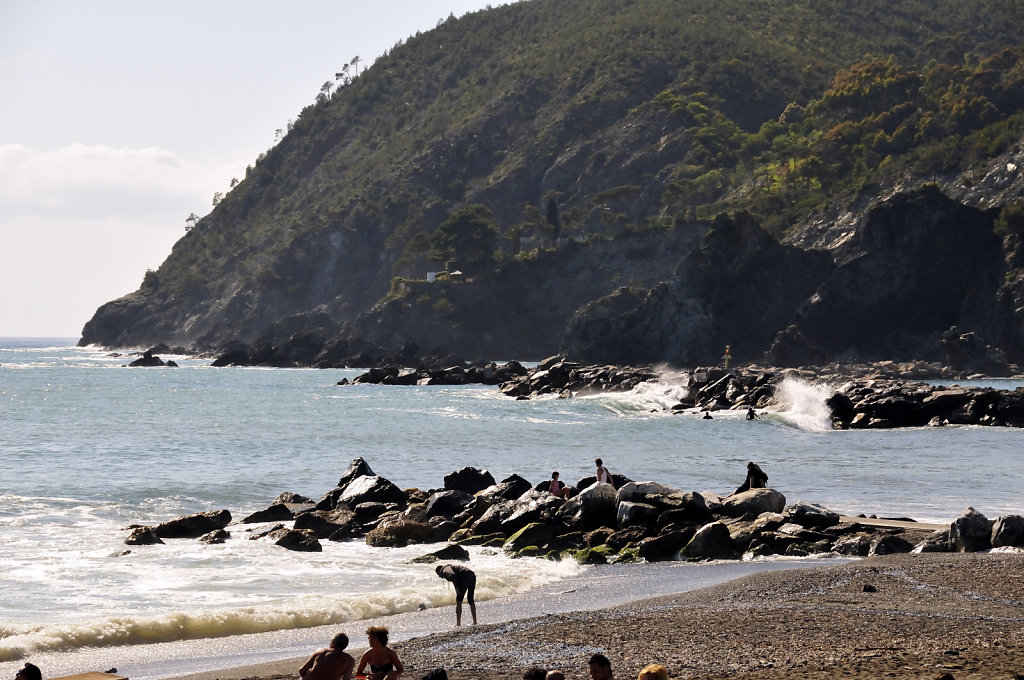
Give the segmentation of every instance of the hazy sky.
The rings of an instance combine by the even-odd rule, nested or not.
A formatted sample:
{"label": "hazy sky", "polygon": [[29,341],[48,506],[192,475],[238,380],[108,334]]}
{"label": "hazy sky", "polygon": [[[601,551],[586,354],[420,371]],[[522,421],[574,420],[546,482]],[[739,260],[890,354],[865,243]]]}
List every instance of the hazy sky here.
{"label": "hazy sky", "polygon": [[266,0],[0,0],[0,336],[77,336],[99,305],[137,289],[147,269],[157,269],[183,231],[188,213],[208,214],[214,192],[226,191],[232,177],[243,178],[246,166],[274,143],[274,134],[317,96],[320,87],[356,55],[365,67],[403,38],[434,27],[440,19],[506,3],[498,0],[296,0],[273,2]]}

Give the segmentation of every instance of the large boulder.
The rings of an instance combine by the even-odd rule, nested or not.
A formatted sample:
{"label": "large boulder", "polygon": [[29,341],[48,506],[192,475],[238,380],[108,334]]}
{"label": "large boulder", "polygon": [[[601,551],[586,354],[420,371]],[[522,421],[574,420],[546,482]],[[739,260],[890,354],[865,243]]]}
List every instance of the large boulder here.
{"label": "large boulder", "polygon": [[784,510],[786,502],[785,496],[776,490],[768,488],[758,488],[739,493],[722,500],[721,513],[730,517],[757,516],[764,512],[780,513]]}
{"label": "large boulder", "polygon": [[231,513],[226,510],[204,512],[178,518],[158,525],[153,531],[161,538],[197,538],[207,533],[226,527],[231,521]]}
{"label": "large boulder", "polygon": [[425,511],[427,518],[438,516],[451,518],[465,510],[476,498],[470,493],[459,490],[446,490],[431,494],[427,501]]}
{"label": "large boulder", "polygon": [[361,477],[375,477],[376,475],[362,457],[356,457],[352,462],[349,467],[342,475],[335,489],[331,490],[320,499],[316,506],[316,510],[333,510],[348,487],[353,481]]}
{"label": "large boulder", "polygon": [[502,532],[502,522],[514,512],[518,506],[517,501],[511,500],[498,502],[491,506],[478,518],[470,525],[471,534],[478,536],[483,536]]}
{"label": "large boulder", "polygon": [[460,545],[454,544],[450,544],[439,550],[409,560],[414,563],[433,563],[443,561],[470,561],[470,555],[467,549]]}
{"label": "large boulder", "polygon": [[361,476],[349,483],[337,500],[338,503],[343,503],[353,508],[362,503],[370,502],[389,503],[394,503],[403,507],[408,503],[408,498],[405,492],[387,479],[379,476]]}
{"label": "large boulder", "polygon": [[995,522],[992,528],[991,541],[992,547],[1024,547],[1024,516],[1017,514],[1000,516]]}
{"label": "large boulder", "polygon": [[535,522],[527,525],[508,538],[502,546],[505,551],[516,553],[530,546],[541,547],[545,546],[554,536],[554,529],[549,525],[542,523]]}
{"label": "large boulder", "polygon": [[731,559],[737,556],[728,527],[723,522],[712,522],[698,529],[693,537],[681,551],[682,556],[688,559]]}
{"label": "large boulder", "polygon": [[623,501],[618,504],[616,518],[616,526],[621,529],[632,527],[654,525],[657,521],[660,511],[652,505],[644,503],[628,501]]}
{"label": "large boulder", "polygon": [[962,515],[950,524],[950,543],[957,552],[975,552],[991,549],[992,524],[985,516],[972,507],[968,507]]}
{"label": "large boulder", "polygon": [[679,492],[678,490],[652,481],[644,481],[640,482],[627,482],[617,489],[617,497],[619,502],[628,501],[646,502],[647,496],[670,496]]}
{"label": "large boulder", "polygon": [[289,521],[295,518],[291,509],[284,502],[277,502],[263,510],[257,511],[243,518],[240,523],[245,524],[284,521]]}
{"label": "large boulder", "polygon": [[838,524],[840,520],[839,514],[820,505],[800,501],[793,504],[787,509],[790,517],[794,522],[805,527],[828,527]]}
{"label": "large boulder", "polygon": [[330,511],[316,510],[302,513],[295,517],[294,530],[311,530],[318,539],[328,538],[341,532],[346,536],[351,533],[353,523],[356,519],[355,513],[347,508],[340,508]]}
{"label": "large boulder", "polygon": [[696,532],[692,529],[674,530],[662,535],[660,535],[642,540],[639,545],[639,556],[649,562],[666,561],[671,561],[676,559],[680,552],[689,542]]}
{"label": "large boulder", "polygon": [[471,467],[465,467],[449,474],[444,477],[444,489],[449,490],[465,491],[470,494],[474,494],[487,488],[495,484],[493,476],[486,470],[481,470]]}
{"label": "large boulder", "polygon": [[499,500],[513,500],[520,497],[532,488],[531,483],[519,475],[513,474],[500,482],[476,493],[476,497],[491,505]]}
{"label": "large boulder", "polygon": [[152,527],[134,527],[124,542],[127,545],[144,545],[163,544],[164,542],[155,532]]}
{"label": "large boulder", "polygon": [[309,552],[322,552],[322,547],[314,533],[309,530],[301,529],[299,530],[286,530],[276,539],[276,545],[280,546],[292,551]]}
{"label": "large boulder", "polygon": [[392,516],[383,521],[366,535],[366,544],[372,547],[404,547],[409,544],[430,542],[434,535],[434,527],[428,523],[418,522],[399,516]]}
{"label": "large boulder", "polygon": [[587,530],[602,526],[614,527],[616,523],[617,497],[615,488],[610,484],[603,484],[595,482],[582,490],[575,496],[564,503],[558,511],[558,515],[569,526],[574,530]]}

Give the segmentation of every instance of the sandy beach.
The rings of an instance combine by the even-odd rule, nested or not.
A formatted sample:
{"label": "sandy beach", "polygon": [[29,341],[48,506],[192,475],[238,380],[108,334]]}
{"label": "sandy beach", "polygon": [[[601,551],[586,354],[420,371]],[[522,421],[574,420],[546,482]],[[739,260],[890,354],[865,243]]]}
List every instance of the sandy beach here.
{"label": "sandy beach", "polygon": [[[632,678],[646,663],[664,663],[672,678],[779,678],[823,680],[827,678],[1024,678],[1024,554],[934,554],[882,556],[840,565],[758,573],[708,588],[600,610],[563,613],[452,630],[392,644],[406,665],[406,678],[418,678],[441,666],[453,680],[518,680],[530,666],[562,669],[570,680],[587,680],[587,657],[598,651],[609,657],[617,678]],[[186,676],[190,680],[281,680],[294,677],[302,659]],[[351,651],[357,658],[364,648],[354,645]]]}

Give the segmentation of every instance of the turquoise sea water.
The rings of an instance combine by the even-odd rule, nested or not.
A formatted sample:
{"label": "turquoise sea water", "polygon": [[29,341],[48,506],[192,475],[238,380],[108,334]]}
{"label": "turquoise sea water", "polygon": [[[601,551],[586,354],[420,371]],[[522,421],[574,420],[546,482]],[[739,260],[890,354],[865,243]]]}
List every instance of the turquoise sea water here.
{"label": "turquoise sea water", "polygon": [[[189,640],[283,633],[451,603],[453,595],[427,566],[407,563],[431,547],[371,551],[362,542],[325,543],[323,554],[292,553],[262,541],[248,541],[242,527],[232,527],[233,539],[218,547],[185,541],[128,549],[123,542],[129,524],[151,524],[189,513],[227,507],[237,519],[268,505],[283,490],[317,498],[332,489],[353,458],[361,455],[376,472],[402,487],[439,488],[448,473],[468,465],[488,470],[499,480],[515,472],[536,484],[557,468],[568,483],[591,473],[594,457],[601,457],[614,472],[687,490],[727,493],[743,479],[746,460],[757,460],[789,501],[815,501],[838,511],[948,522],[970,505],[989,516],[1024,512],[1022,430],[959,427],[839,432],[828,430],[824,389],[797,382],[786,384],[785,405],[753,422],[730,412],[707,422],[694,413],[674,415],[667,411],[683,392],[679,374],[666,371],[661,380],[625,394],[572,399],[511,400],[489,387],[421,387],[337,386],[359,370],[211,369],[208,361],[173,356],[181,368],[127,368],[134,357],[70,346],[74,341],[0,341],[0,673],[11,675],[24,659],[44,658],[50,667],[74,672],[98,650],[166,646]],[[516,597],[566,581],[594,576],[593,568],[535,560],[513,560],[478,549],[472,559],[480,577],[478,598]]]}

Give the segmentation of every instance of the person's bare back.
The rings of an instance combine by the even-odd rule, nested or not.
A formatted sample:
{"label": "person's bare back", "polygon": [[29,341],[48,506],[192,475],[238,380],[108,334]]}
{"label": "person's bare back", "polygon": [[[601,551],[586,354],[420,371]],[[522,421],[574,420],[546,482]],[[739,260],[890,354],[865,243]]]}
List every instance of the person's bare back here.
{"label": "person's bare back", "polygon": [[348,643],[348,637],[343,634],[338,634],[332,640],[329,648],[316,651],[299,670],[300,680],[350,680],[354,663],[353,657],[344,651]]}

